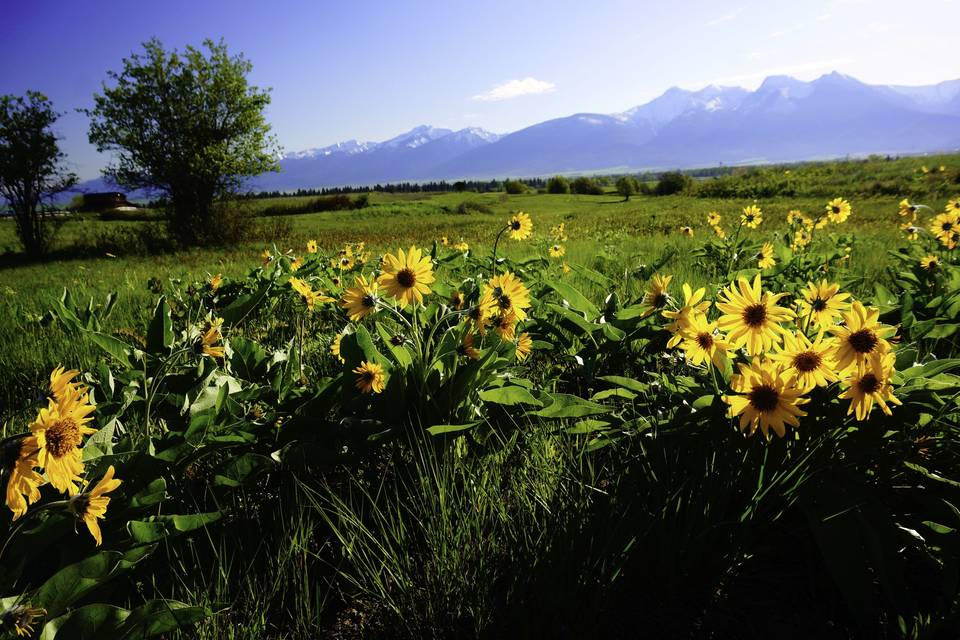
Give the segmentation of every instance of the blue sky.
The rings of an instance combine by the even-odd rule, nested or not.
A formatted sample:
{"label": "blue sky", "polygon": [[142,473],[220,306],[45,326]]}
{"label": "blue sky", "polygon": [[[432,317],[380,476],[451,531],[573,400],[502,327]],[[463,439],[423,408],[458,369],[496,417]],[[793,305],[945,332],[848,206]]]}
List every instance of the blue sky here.
{"label": "blue sky", "polygon": [[268,117],[283,148],[293,151],[349,139],[382,140],[422,123],[457,128],[475,125],[496,132],[509,132],[543,120],[582,111],[613,113],[652,99],[673,85],[694,89],[713,83],[755,87],[767,75],[784,73],[808,80],[835,69],[870,83],[927,84],[960,77],[957,50],[960,3],[955,0],[854,0],[725,2],[556,1],[291,1],[253,2],[214,0],[147,2],[92,0],[34,0],[5,2],[0,29],[0,93],[45,92],[66,115],[57,125],[70,161],[82,178],[95,177],[106,160],[86,142],[87,121],[73,110],[91,105],[93,95],[111,69],[153,35],[172,48],[223,37],[232,51],[244,53],[254,64],[251,82],[273,89]]}

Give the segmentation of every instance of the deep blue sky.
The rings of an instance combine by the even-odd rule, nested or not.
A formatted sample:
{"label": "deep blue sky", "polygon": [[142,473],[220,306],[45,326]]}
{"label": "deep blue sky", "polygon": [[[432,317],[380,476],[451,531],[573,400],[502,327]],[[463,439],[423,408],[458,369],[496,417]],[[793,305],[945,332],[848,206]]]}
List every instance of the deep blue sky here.
{"label": "deep blue sky", "polygon": [[105,161],[86,141],[86,119],[73,110],[90,105],[108,70],[119,70],[121,61],[153,35],[170,48],[223,37],[232,51],[244,53],[254,64],[252,83],[273,88],[268,117],[283,148],[293,151],[348,139],[381,140],[422,123],[451,127],[477,126],[503,133],[546,119],[580,111],[617,112],[647,101],[674,85],[695,89],[714,82],[754,87],[767,75],[783,72],[806,80],[835,69],[873,83],[924,84],[960,77],[956,31],[960,18],[960,2],[949,0],[817,0],[808,2],[675,0],[671,2],[609,1],[393,1],[383,0],[263,2],[211,1],[4,0],[0,21],[0,93],[45,92],[66,115],[57,125],[73,168],[84,178],[94,177]]}

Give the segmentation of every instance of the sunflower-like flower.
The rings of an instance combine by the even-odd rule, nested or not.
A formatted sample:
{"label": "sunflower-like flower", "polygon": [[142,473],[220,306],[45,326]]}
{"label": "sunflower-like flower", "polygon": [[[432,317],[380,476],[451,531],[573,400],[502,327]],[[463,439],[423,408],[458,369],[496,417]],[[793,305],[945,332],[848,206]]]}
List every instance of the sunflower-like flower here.
{"label": "sunflower-like flower", "polygon": [[561,222],[556,226],[551,228],[550,231],[551,236],[555,242],[559,243],[566,242],[568,239],[565,229],[565,223]]}
{"label": "sunflower-like flower", "polygon": [[910,216],[912,220],[916,219],[918,208],[915,204],[910,203],[908,199],[904,199],[899,202],[898,215],[904,217]]}
{"label": "sunflower-like flower", "polygon": [[561,244],[553,244],[549,249],[549,253],[550,257],[555,258],[560,258],[564,256],[566,251],[564,246]]}
{"label": "sunflower-like flower", "polygon": [[97,546],[102,545],[102,537],[98,520],[104,518],[110,499],[106,494],[116,490],[120,485],[122,481],[114,478],[115,469],[111,464],[101,480],[91,489],[72,497],[69,502],[69,509],[77,518],[85,523]]}
{"label": "sunflower-like flower", "polygon": [[485,286],[476,304],[470,307],[466,314],[466,319],[481,335],[485,335],[486,327],[498,307],[493,296],[493,290]]}
{"label": "sunflower-like flower", "polygon": [[195,348],[197,353],[217,359],[225,358],[225,347],[221,344],[217,344],[222,341],[222,334],[221,329],[223,322],[223,318],[213,318],[207,322],[205,328],[196,342]]}
{"label": "sunflower-like flower", "polygon": [[758,252],[755,257],[758,261],[758,268],[765,270],[773,267],[777,264],[774,258],[774,249],[772,243],[767,242],[763,244],[761,248]]}
{"label": "sunflower-like flower", "polygon": [[527,318],[526,309],[530,307],[531,303],[528,290],[521,280],[509,271],[492,277],[485,287],[484,295],[488,292],[494,304],[502,314],[513,313],[518,321],[522,321]]}
{"label": "sunflower-like flower", "polygon": [[448,237],[444,235],[445,236],[441,236],[440,240],[440,244],[443,246],[449,246],[450,243]]}
{"label": "sunflower-like flower", "polygon": [[433,274],[431,261],[429,256],[424,256],[418,247],[411,246],[405,254],[401,248],[396,255],[388,253],[384,257],[383,272],[379,279],[380,284],[384,289],[386,294],[397,300],[403,307],[415,303],[422,304],[424,296],[430,294],[429,284],[434,282],[435,278]]}
{"label": "sunflower-like flower", "polygon": [[885,355],[891,348],[887,339],[896,334],[896,328],[878,322],[879,309],[872,307],[866,308],[858,301],[854,301],[851,310],[843,313],[844,324],[829,329],[836,337],[834,352],[833,356],[837,363],[836,371],[844,371],[854,365],[862,364],[875,354]]}
{"label": "sunflower-like flower", "polygon": [[927,255],[920,259],[919,263],[922,268],[929,272],[935,271],[940,265],[940,262],[938,257],[934,255]]}
{"label": "sunflower-like flower", "polygon": [[473,330],[466,331],[460,344],[457,348],[458,355],[475,360],[479,358],[480,352],[475,347],[475,342]]}
{"label": "sunflower-like flower", "polygon": [[6,441],[0,454],[3,464],[0,470],[6,470],[7,475],[6,496],[6,504],[13,513],[13,520],[16,520],[27,512],[28,507],[40,499],[39,487],[44,483],[44,479],[35,469],[39,464],[38,459],[39,447],[35,436],[29,435]]}
{"label": "sunflower-like flower", "polygon": [[905,234],[907,239],[912,242],[917,240],[919,236],[920,228],[914,225],[910,224],[901,225],[901,230],[903,230]]}
{"label": "sunflower-like flower", "polygon": [[726,237],[726,232],[720,225],[710,227],[718,238],[722,240]]}
{"label": "sunflower-like flower", "polygon": [[316,304],[321,303],[335,302],[335,299],[325,295],[318,291],[313,290],[307,282],[299,278],[291,277],[289,280],[290,286],[301,295],[305,302],[309,310],[312,310]]}
{"label": "sunflower-like flower", "polygon": [[960,215],[960,197],[949,200],[944,211],[956,214],[956,215]]}
{"label": "sunflower-like flower", "polygon": [[801,250],[810,244],[812,237],[809,231],[803,227],[795,231],[793,240],[790,246],[794,252]]}
{"label": "sunflower-like flower", "polygon": [[452,245],[453,249],[459,252],[467,252],[469,249],[469,244],[461,239],[460,241]]}
{"label": "sunflower-like flower", "polygon": [[850,203],[846,200],[842,198],[836,198],[828,202],[825,207],[826,215],[829,221],[836,224],[846,221],[850,214],[852,209]]}
{"label": "sunflower-like flower", "polygon": [[341,342],[343,337],[343,333],[338,333],[332,340],[329,349],[330,353],[342,364],[346,362],[345,361],[341,354]]}
{"label": "sunflower-like flower", "polygon": [[315,254],[318,250],[318,246],[316,240],[310,239],[306,245],[306,249],[307,253],[311,254]]}
{"label": "sunflower-like flower", "polygon": [[890,353],[883,354],[875,352],[866,360],[860,363],[854,368],[844,382],[848,387],[839,398],[851,400],[847,415],[854,413],[858,421],[866,420],[876,403],[887,416],[892,415],[889,404],[902,404],[893,394],[891,382],[896,354]]}
{"label": "sunflower-like flower", "polygon": [[518,212],[508,221],[507,226],[509,230],[509,236],[513,239],[519,241],[528,239],[532,234],[532,222],[528,214],[522,212]]}
{"label": "sunflower-like flower", "polygon": [[517,338],[515,350],[515,354],[518,361],[520,362],[525,361],[532,351],[533,342],[531,336],[526,332],[522,332]]}
{"label": "sunflower-like flower", "polygon": [[931,221],[930,226],[930,230],[936,238],[942,242],[945,239],[949,239],[957,230],[960,225],[960,214],[949,211],[936,215]]}
{"label": "sunflower-like flower", "polygon": [[266,266],[270,264],[274,259],[272,252],[268,249],[265,249],[261,252],[260,257],[263,265]]}
{"label": "sunflower-like flower", "polygon": [[72,496],[76,494],[83,469],[81,445],[85,435],[95,433],[96,429],[86,426],[93,419],[89,416],[95,409],[89,402],[88,394],[74,387],[68,387],[61,399],[50,398],[48,406],[39,411],[37,417],[30,425],[31,432],[37,448],[37,465],[43,468],[50,483],[59,491]]}
{"label": "sunflower-like flower", "polygon": [[694,237],[694,231],[692,227],[688,226],[682,226],[678,229],[680,234],[686,237]]}
{"label": "sunflower-like flower", "polygon": [[647,317],[665,308],[669,300],[669,296],[667,292],[668,287],[672,279],[673,275],[662,276],[658,274],[654,274],[649,283],[642,299],[640,308],[643,309],[642,317]]}
{"label": "sunflower-like flower", "polygon": [[755,358],[749,365],[739,364],[739,373],[731,378],[731,387],[734,392],[741,395],[727,395],[722,398],[730,407],[727,415],[732,418],[740,415],[739,428],[749,435],[753,435],[758,427],[769,439],[769,429],[773,429],[782,438],[785,434],[785,425],[799,426],[798,418],[807,415],[799,407],[809,401],[793,383],[774,363],[767,361],[762,362]]}
{"label": "sunflower-like flower", "polygon": [[801,296],[797,301],[798,310],[797,317],[804,328],[811,323],[824,329],[832,327],[844,312],[850,309],[849,293],[839,291],[840,287],[835,283],[830,283],[825,279],[818,284],[809,281],[806,286],[801,292]]}
{"label": "sunflower-like flower", "polygon": [[722,217],[720,213],[716,211],[712,211],[707,214],[706,219],[708,225],[714,227],[719,226],[722,220]]}
{"label": "sunflower-like flower", "polygon": [[502,311],[491,318],[491,326],[501,339],[508,342],[514,340],[517,321],[516,313],[512,310],[506,311]]}
{"label": "sunflower-like flower", "polygon": [[803,213],[799,210],[794,209],[789,211],[786,217],[787,225],[793,225],[797,223],[802,223],[804,219]]}
{"label": "sunflower-like flower", "polygon": [[808,392],[817,386],[824,387],[838,379],[835,370],[835,364],[832,357],[833,345],[830,339],[824,340],[822,332],[812,341],[802,333],[793,334],[789,332],[784,335],[784,345],[776,347],[778,353],[770,354],[771,361],[778,363],[787,374],[794,377],[797,385],[803,392]]}
{"label": "sunflower-like flower", "polygon": [[385,371],[381,365],[364,361],[352,371],[358,376],[354,386],[364,394],[371,393],[381,393],[385,386]]}
{"label": "sunflower-like flower", "polygon": [[49,378],[51,395],[55,400],[60,401],[65,398],[70,391],[76,391],[80,393],[84,391],[83,385],[74,382],[74,379],[81,373],[77,370],[67,370],[62,366],[57,366],[51,373]]}
{"label": "sunflower-like flower", "polygon": [[374,279],[368,280],[362,275],[357,275],[355,279],[355,286],[346,290],[343,295],[340,304],[346,311],[350,320],[356,322],[374,312],[379,301],[378,292],[379,283]]}
{"label": "sunflower-like flower", "polygon": [[667,344],[667,348],[673,348],[683,339],[682,332],[689,327],[693,316],[705,313],[712,303],[708,300],[703,300],[705,293],[705,288],[701,288],[694,291],[688,283],[684,283],[682,287],[684,298],[684,305],[677,310],[663,310],[662,315],[672,321],[664,327],[673,334]]}
{"label": "sunflower-like flower", "polygon": [[770,349],[771,345],[780,343],[786,330],[779,325],[794,316],[793,312],[775,304],[787,294],[774,294],[762,291],[761,284],[761,276],[757,274],[752,284],[747,279],[742,277],[721,292],[721,299],[715,304],[723,314],[718,321],[719,328],[728,334],[728,340],[733,347],[745,346],[750,356],[759,355]]}
{"label": "sunflower-like flower", "polygon": [[459,310],[463,309],[465,302],[462,293],[458,290],[453,290],[449,297],[448,304],[452,309]]}
{"label": "sunflower-like flower", "polygon": [[221,285],[223,280],[222,274],[218,273],[216,275],[212,276],[208,279],[208,284],[212,291],[217,291]]}
{"label": "sunflower-like flower", "polygon": [[18,637],[27,638],[34,636],[34,625],[43,619],[47,614],[46,609],[33,607],[29,605],[20,605],[18,604],[0,613],[0,631],[12,633]]}
{"label": "sunflower-like flower", "polygon": [[749,205],[742,210],[741,217],[741,224],[749,228],[754,229],[759,227],[763,220],[762,210],[756,205]]}
{"label": "sunflower-like flower", "polygon": [[686,326],[678,335],[681,339],[680,346],[689,362],[694,365],[705,365],[710,363],[719,368],[724,368],[729,346],[723,336],[716,332],[717,322],[708,322],[705,315],[697,313],[690,317]]}

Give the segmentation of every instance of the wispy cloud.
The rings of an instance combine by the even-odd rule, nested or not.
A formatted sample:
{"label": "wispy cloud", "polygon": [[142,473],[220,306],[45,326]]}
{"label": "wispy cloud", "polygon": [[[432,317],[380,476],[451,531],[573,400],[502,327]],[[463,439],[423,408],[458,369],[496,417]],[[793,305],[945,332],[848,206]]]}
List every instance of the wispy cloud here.
{"label": "wispy cloud", "polygon": [[718,17],[709,21],[705,23],[705,26],[714,26],[733,20],[741,14],[747,7],[741,7],[731,12]]}
{"label": "wispy cloud", "polygon": [[798,24],[791,26],[772,32],[767,35],[767,39],[778,39],[783,37],[800,31],[806,28],[806,25],[802,23],[798,23]]}
{"label": "wispy cloud", "polygon": [[774,75],[792,75],[812,72],[834,70],[840,67],[850,64],[854,61],[850,58],[837,58],[833,59],[816,61],[802,64],[768,68],[749,73],[715,79],[712,84],[733,84],[742,83],[747,84]]}
{"label": "wispy cloud", "polygon": [[555,91],[556,87],[555,83],[539,80],[532,77],[527,77],[522,79],[514,79],[495,86],[485,92],[472,97],[473,100],[484,101],[499,101],[516,98],[521,96],[539,94]]}

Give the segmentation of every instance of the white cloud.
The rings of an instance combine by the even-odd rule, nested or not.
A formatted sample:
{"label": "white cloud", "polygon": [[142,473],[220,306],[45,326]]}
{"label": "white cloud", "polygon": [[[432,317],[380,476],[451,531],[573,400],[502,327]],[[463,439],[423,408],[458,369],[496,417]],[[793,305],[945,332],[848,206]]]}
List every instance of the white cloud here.
{"label": "white cloud", "polygon": [[720,78],[713,80],[712,84],[749,84],[773,75],[791,75],[802,74],[810,72],[827,71],[835,70],[840,67],[851,64],[853,60],[849,58],[837,58],[794,65],[769,68],[755,72]]}
{"label": "white cloud", "polygon": [[471,99],[482,101],[498,101],[510,99],[526,95],[540,94],[554,91],[557,86],[553,83],[529,77],[521,79],[514,79],[495,86],[482,94],[474,95]]}
{"label": "white cloud", "polygon": [[705,23],[705,26],[714,26],[730,21],[734,19],[742,13],[747,7],[741,7],[729,13],[709,21]]}

